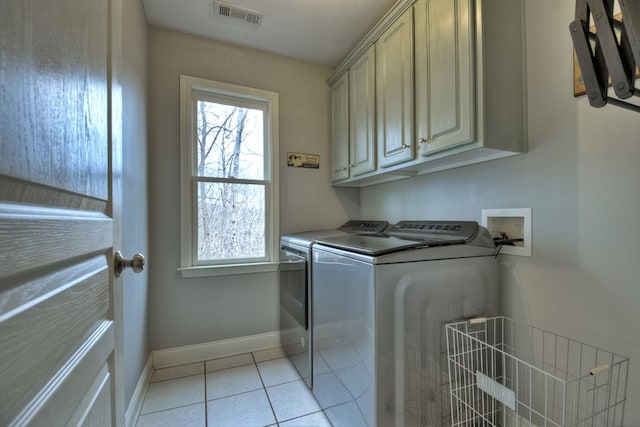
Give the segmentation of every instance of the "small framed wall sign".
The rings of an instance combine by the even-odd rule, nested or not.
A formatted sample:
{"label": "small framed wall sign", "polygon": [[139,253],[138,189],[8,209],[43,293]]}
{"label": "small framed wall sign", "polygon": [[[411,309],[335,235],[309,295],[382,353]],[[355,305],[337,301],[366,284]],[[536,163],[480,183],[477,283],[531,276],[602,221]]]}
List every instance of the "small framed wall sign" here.
{"label": "small framed wall sign", "polygon": [[287,155],[287,163],[288,167],[297,167],[304,168],[319,169],[319,155],[302,153],[288,152]]}

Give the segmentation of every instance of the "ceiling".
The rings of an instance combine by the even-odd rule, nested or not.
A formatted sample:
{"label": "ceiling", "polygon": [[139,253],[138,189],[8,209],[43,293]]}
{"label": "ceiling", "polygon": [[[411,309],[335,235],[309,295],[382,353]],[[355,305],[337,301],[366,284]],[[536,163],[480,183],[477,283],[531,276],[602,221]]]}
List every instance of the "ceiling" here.
{"label": "ceiling", "polygon": [[262,50],[335,68],[340,62],[394,4],[398,0],[229,0],[224,3],[264,14],[258,27],[240,20],[221,16],[215,13],[214,0],[142,0],[149,25],[171,29],[213,39]]}

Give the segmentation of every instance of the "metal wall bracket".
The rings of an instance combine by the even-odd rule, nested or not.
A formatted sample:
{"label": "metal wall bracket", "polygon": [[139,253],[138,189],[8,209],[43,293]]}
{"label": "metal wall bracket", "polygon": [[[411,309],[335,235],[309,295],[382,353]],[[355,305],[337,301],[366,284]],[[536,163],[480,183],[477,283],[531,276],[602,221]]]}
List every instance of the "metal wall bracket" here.
{"label": "metal wall bracket", "polygon": [[[581,70],[590,105],[599,108],[604,106],[608,103],[640,113],[640,106],[620,100],[640,95],[640,90],[635,88],[636,67],[640,60],[640,3],[636,0],[618,0],[622,13],[622,21],[616,20],[613,15],[614,0],[576,0],[575,19],[569,26],[570,31],[579,66]],[[607,96],[610,77],[616,98]],[[591,16],[597,32],[590,32]]]}

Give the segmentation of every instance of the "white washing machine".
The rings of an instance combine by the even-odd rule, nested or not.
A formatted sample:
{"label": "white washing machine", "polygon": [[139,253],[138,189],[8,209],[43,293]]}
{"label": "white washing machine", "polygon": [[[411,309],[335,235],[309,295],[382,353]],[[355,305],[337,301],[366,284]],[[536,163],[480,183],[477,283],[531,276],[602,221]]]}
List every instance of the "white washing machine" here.
{"label": "white washing machine", "polygon": [[498,309],[498,269],[494,242],[488,231],[474,222],[436,221],[403,221],[387,228],[384,234],[366,235],[355,234],[321,239],[314,246],[312,268],[313,394],[334,426],[403,427],[450,425],[445,337],[442,325],[451,321],[479,315],[495,315]]}
{"label": "white washing machine", "polygon": [[349,234],[366,234],[382,232],[388,225],[387,221],[350,220],[337,229],[309,231],[295,234],[282,236],[280,241],[281,253],[279,271],[280,295],[280,332],[281,344],[285,352],[309,387],[312,387],[312,354],[311,347],[312,342],[311,313],[311,291],[312,285],[311,264],[313,245],[319,239],[343,236]]}

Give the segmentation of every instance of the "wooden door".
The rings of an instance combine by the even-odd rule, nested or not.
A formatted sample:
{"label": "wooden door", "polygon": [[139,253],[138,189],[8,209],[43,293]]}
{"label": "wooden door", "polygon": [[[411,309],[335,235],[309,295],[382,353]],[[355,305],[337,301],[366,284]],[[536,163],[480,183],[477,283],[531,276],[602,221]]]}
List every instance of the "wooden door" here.
{"label": "wooden door", "polygon": [[415,78],[416,98],[415,107],[416,129],[421,155],[427,155],[474,141],[475,137],[475,64],[474,51],[475,47],[474,4],[471,0],[462,0],[453,2],[449,0],[420,0],[415,3]]}
{"label": "wooden door", "polygon": [[350,149],[349,153],[350,165],[350,176],[352,177],[372,171],[376,169],[375,146],[375,45],[368,50],[349,68],[349,91]]}
{"label": "wooden door", "polygon": [[114,280],[112,265],[114,242],[118,243],[120,196],[120,100],[117,71],[121,29],[120,0],[1,0],[0,6],[0,296],[0,425],[122,425],[124,421],[124,401],[121,382],[121,281]]}
{"label": "wooden door", "polygon": [[413,122],[413,93],[414,89],[413,74],[413,9],[409,8],[405,13],[386,30],[376,43],[376,110],[378,166],[383,168],[414,159]]}
{"label": "wooden door", "polygon": [[348,72],[338,79],[331,88],[331,100],[332,118],[331,122],[332,130],[332,139],[331,143],[332,151],[332,170],[331,177],[332,181],[338,181],[349,177],[349,87]]}

